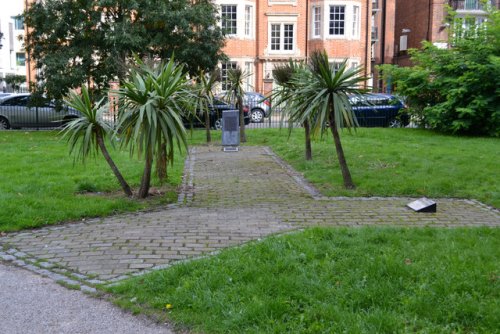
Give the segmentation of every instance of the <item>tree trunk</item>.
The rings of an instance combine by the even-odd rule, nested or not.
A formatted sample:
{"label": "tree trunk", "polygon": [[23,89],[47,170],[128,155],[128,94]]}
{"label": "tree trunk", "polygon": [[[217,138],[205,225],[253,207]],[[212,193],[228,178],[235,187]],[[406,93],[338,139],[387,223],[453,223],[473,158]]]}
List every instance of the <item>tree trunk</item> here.
{"label": "tree trunk", "polygon": [[243,102],[243,98],[240,96],[238,96],[237,100],[238,99],[237,103],[239,111],[240,125],[240,142],[242,142],[242,143],[246,142],[245,126],[244,119]]}
{"label": "tree trunk", "polygon": [[149,194],[150,183],[151,177],[151,173],[153,162],[153,153],[148,150],[145,157],[146,161],[144,170],[138,195],[139,198],[146,198]]}
{"label": "tree trunk", "polygon": [[166,149],[166,143],[163,143],[160,145],[160,149],[157,156],[156,171],[160,182],[162,185],[164,181],[167,177],[167,164],[168,162]]}
{"label": "tree trunk", "polygon": [[[334,140],[337,155],[343,178],[344,184],[345,189],[356,189],[354,184],[346,161],[341,143],[340,138],[333,113],[334,112],[330,109],[330,126]],[[330,108],[332,108],[331,104]]]}
{"label": "tree trunk", "polygon": [[118,169],[114,162],[110,156],[104,143],[103,136],[99,133],[97,133],[96,138],[97,138],[97,142],[102,153],[105,159],[109,165],[114,174],[118,180],[125,194],[129,197],[133,196],[132,192],[128,184]]}
{"label": "tree trunk", "polygon": [[205,112],[205,119],[206,137],[206,141],[207,143],[211,143],[211,137],[210,126],[211,126],[210,122],[210,118],[208,109],[206,109]]}
{"label": "tree trunk", "polygon": [[305,120],[303,124],[305,132],[305,159],[309,161],[310,160],[312,160],[312,153],[311,142],[310,129],[310,125],[308,120]]}

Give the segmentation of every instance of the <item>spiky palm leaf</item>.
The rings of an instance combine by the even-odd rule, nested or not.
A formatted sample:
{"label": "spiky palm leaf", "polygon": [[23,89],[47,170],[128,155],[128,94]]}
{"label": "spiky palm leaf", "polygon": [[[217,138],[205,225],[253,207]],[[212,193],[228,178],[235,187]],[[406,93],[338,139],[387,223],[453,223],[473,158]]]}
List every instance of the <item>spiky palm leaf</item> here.
{"label": "spiky palm leaf", "polygon": [[228,70],[228,87],[226,96],[230,101],[235,102],[239,110],[240,134],[240,142],[246,142],[245,127],[244,119],[243,102],[245,92],[243,88],[244,83],[245,79],[251,74],[249,73],[243,72],[239,66],[234,69]]}
{"label": "spiky palm leaf", "polygon": [[104,98],[94,105],[90,98],[88,90],[84,85],[81,89],[81,95],[72,90],[69,95],[65,100],[66,104],[80,112],[82,116],[67,123],[63,129],[64,134],[63,138],[67,138],[70,148],[70,154],[75,154],[75,160],[80,160],[83,162],[90,156],[94,155],[100,151],[103,155],[117,178],[123,190],[127,196],[133,196],[129,186],[118,169],[108,152],[104,142],[105,137],[112,131],[112,125],[104,119],[103,115],[106,106],[103,105]]}
{"label": "spiky palm leaf", "polygon": [[[207,143],[211,142],[210,126],[212,126],[210,123],[210,106],[213,105],[214,96],[213,91],[216,85],[220,80],[220,72],[218,68],[215,68],[212,72],[208,74],[203,71],[200,72],[197,78],[196,92],[197,96],[196,102],[196,106],[195,110],[203,111],[205,120],[206,133],[206,137]],[[198,117],[198,115],[194,115],[194,117]]]}
{"label": "spiky palm leaf", "polygon": [[172,58],[169,62],[152,67],[138,60],[139,67],[131,70],[130,78],[122,83],[122,87],[117,92],[122,102],[119,117],[119,128],[124,139],[123,143],[129,146],[132,155],[136,150],[139,156],[144,156],[146,163],[139,193],[139,197],[143,198],[147,196],[149,191],[152,165],[155,154],[165,151],[168,160],[173,164],[174,150],[176,146],[181,151],[184,147],[187,151],[187,136],[182,120],[182,114],[187,110],[192,110],[194,94],[190,86],[183,66],[176,64]]}
{"label": "spiky palm leaf", "polygon": [[365,90],[360,86],[368,79],[361,75],[362,67],[347,68],[347,60],[343,62],[337,70],[329,64],[327,52],[323,51],[313,51],[310,62],[310,74],[304,73],[293,78],[293,83],[297,88],[296,94],[301,97],[296,102],[297,107],[290,115],[291,120],[302,122],[307,120],[311,121],[314,133],[323,132],[327,127],[331,130],[344,182],[344,186],[349,189],[355,188],[343,151],[338,130],[343,127],[350,129],[357,125],[349,100],[349,94],[360,94]]}

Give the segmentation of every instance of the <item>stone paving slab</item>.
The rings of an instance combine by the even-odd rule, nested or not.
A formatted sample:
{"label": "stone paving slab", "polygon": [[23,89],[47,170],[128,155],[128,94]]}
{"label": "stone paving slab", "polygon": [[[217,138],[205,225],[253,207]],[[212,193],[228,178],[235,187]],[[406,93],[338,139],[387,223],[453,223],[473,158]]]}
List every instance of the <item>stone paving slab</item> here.
{"label": "stone paving slab", "polygon": [[280,159],[269,148],[242,146],[239,152],[222,152],[220,147],[204,146],[194,148],[186,162],[183,191],[179,196],[179,204],[154,211],[127,214],[10,234],[0,238],[0,258],[9,261],[19,261],[20,265],[41,267],[59,275],[64,274],[90,284],[120,279],[129,275],[167,266],[175,262],[209,254],[224,248],[241,244],[276,233],[314,226],[434,226],[438,227],[483,226],[500,227],[500,216],[498,211],[475,201],[466,200],[438,199],[438,213],[415,213],[405,205],[414,199],[406,198],[325,198],[295,171]]}

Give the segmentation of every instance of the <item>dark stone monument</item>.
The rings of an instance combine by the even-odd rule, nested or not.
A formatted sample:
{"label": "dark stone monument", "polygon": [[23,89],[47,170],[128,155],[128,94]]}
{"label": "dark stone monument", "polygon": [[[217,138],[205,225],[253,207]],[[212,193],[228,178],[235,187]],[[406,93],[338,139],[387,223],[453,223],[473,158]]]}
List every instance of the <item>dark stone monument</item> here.
{"label": "dark stone monument", "polygon": [[436,202],[433,201],[424,197],[407,204],[408,207],[417,212],[426,212],[435,213],[437,209],[437,207]]}

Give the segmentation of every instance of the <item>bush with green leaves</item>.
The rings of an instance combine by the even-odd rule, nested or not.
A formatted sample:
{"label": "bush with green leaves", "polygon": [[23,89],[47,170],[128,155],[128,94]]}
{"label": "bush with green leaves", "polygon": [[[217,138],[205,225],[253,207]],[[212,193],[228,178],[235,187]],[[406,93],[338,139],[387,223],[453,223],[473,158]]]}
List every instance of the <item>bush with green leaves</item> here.
{"label": "bush with green leaves", "polygon": [[500,136],[500,24],[500,16],[499,11],[493,9],[489,14],[487,22],[480,26],[470,27],[466,34],[462,29],[450,29],[450,39],[452,43],[448,49],[441,49],[425,41],[421,50],[410,50],[411,59],[415,66],[411,67],[399,67],[391,65],[384,65],[379,68],[384,74],[386,79],[390,77],[394,83],[397,93],[405,97],[409,105],[412,116],[419,124],[446,133],[469,135],[479,135]]}

